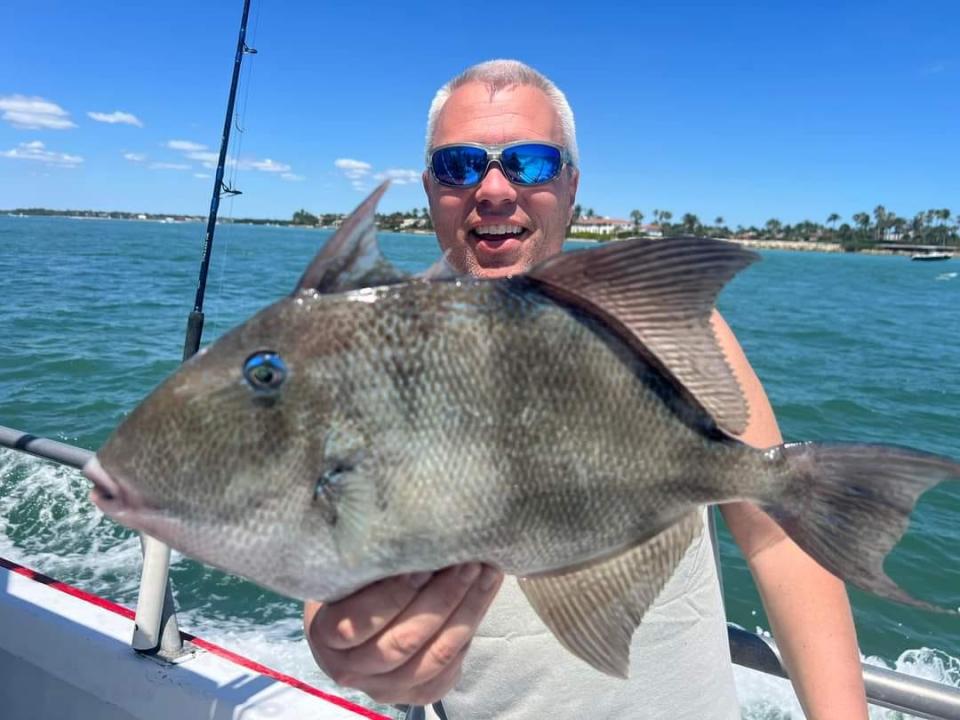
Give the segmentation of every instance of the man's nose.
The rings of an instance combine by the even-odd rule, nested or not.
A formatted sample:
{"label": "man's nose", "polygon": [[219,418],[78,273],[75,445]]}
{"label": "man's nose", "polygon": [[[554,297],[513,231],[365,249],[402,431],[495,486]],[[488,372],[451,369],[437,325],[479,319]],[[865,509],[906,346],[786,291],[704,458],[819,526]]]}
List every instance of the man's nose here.
{"label": "man's nose", "polygon": [[497,205],[516,202],[517,196],[516,188],[505,176],[499,164],[493,163],[481,181],[476,192],[477,203]]}

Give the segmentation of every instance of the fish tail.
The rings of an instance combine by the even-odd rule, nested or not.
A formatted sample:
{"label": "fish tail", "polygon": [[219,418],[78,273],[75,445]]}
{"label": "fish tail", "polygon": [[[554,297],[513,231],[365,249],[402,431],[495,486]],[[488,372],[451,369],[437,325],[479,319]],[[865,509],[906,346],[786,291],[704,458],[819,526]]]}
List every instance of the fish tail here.
{"label": "fish tail", "polygon": [[867,591],[911,605],[928,609],[944,610],[912,597],[887,576],[883,568],[884,559],[906,532],[910,515],[920,494],[944,481],[960,481],[960,463],[938,455],[885,445],[797,443],[784,445],[766,452],[780,478],[778,498],[764,507],[796,543],[825,568],[840,578]]}

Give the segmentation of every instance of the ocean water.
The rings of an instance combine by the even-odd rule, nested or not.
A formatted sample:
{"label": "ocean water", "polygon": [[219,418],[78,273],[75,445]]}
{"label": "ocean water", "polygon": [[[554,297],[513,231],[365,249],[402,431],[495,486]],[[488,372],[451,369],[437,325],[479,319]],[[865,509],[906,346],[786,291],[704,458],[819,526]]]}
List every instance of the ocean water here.
{"label": "ocean water", "polygon": [[[903,257],[770,252],[732,283],[719,302],[764,383],[787,440],[841,440],[895,443],[960,457],[960,279],[951,264],[910,263]],[[187,313],[192,307],[203,232],[202,225],[77,219],[0,217],[0,339],[0,423],[95,450],[120,419],[179,362]],[[136,601],[140,546],[135,535],[105,519],[87,500],[88,484],[78,472],[0,449],[0,554],[128,606]],[[303,643],[299,604],[176,555],[171,572],[183,627],[311,683],[329,687]],[[220,226],[207,287],[205,344],[293,287],[308,260],[329,234],[323,231],[251,226]],[[862,653],[872,662],[960,687],[960,619],[912,609],[853,590],[851,594]],[[888,573],[917,596],[946,607],[960,608],[960,486],[928,492],[914,513],[910,534],[887,562]],[[770,628],[743,560],[724,530],[720,536],[728,619],[750,630]],[[802,718],[788,683],[738,668],[737,681],[745,718]],[[423,270],[438,256],[433,237],[385,233],[380,239],[387,257],[406,270]],[[900,714],[874,709],[873,718],[898,718]]]}

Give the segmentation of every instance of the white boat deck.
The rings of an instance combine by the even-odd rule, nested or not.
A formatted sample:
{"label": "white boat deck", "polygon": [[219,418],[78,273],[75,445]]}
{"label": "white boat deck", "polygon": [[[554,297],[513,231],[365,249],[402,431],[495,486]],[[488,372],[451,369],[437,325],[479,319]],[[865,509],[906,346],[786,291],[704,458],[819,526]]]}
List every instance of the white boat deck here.
{"label": "white boat deck", "polygon": [[135,653],[129,645],[133,629],[133,611],[111,602],[57,582],[0,558],[0,717],[21,720],[68,718],[79,720],[168,720],[175,718],[266,720],[386,720],[385,716],[285,676],[196,637],[190,639],[190,652],[174,664]]}

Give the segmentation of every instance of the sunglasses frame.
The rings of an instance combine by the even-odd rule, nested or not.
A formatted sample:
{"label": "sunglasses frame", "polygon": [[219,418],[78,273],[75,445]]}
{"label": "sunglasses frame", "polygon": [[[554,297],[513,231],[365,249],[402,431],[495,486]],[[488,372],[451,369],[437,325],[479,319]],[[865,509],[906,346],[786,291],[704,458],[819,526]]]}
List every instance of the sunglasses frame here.
{"label": "sunglasses frame", "polygon": [[[450,143],[432,148],[427,155],[427,167],[434,180],[445,187],[458,188],[472,188],[480,185],[490,169],[491,165],[496,162],[504,176],[510,183],[518,187],[534,187],[546,184],[556,179],[560,174],[565,166],[572,165],[572,160],[569,152],[564,146],[551,142],[539,140],[520,140],[502,144],[488,145],[472,142],[464,142]],[[510,148],[525,145],[539,145],[554,148],[560,152],[561,161],[554,176],[548,179],[537,183],[524,183],[516,182],[510,178],[505,170],[501,160],[503,153]],[[484,150],[487,155],[487,163],[477,182],[470,184],[451,184],[443,181],[437,177],[433,167],[433,158],[437,152],[453,147],[470,147]]]}

